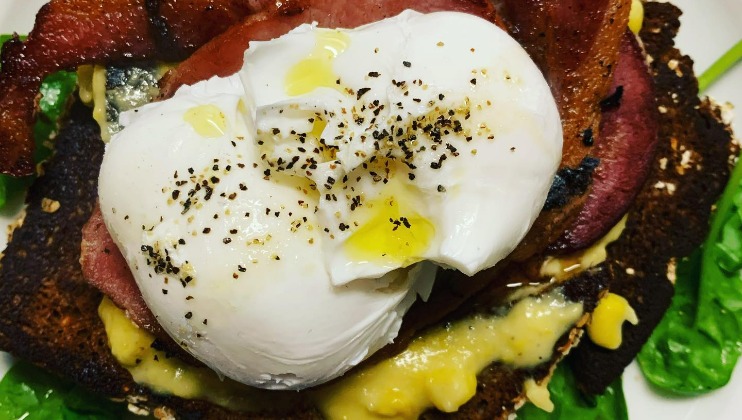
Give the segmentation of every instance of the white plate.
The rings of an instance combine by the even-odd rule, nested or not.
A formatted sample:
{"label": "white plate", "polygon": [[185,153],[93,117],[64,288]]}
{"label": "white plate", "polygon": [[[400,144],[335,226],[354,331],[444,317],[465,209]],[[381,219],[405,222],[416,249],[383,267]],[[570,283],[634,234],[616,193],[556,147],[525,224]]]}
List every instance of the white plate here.
{"label": "white plate", "polygon": [[[697,74],[701,72],[742,37],[742,0],[674,0],[675,4],[685,11],[682,21],[682,26],[677,42],[681,49],[695,60]],[[662,398],[649,389],[637,367],[632,364],[624,375],[624,387],[628,402],[631,420],[668,420],[708,418],[727,420],[738,419],[737,405],[742,399],[742,368],[738,368],[732,382],[724,389],[699,398],[685,399],[674,399]],[[32,26],[34,14],[47,1],[43,0],[4,0],[0,5],[0,33],[18,32],[27,33]],[[720,102],[730,102],[742,105],[742,65],[738,67],[715,85],[708,93]],[[0,377],[4,375],[10,365],[10,357],[0,352]],[[742,124],[738,118],[735,125],[736,132],[741,132]],[[0,226],[9,217],[0,213]],[[4,247],[4,239],[0,239],[0,249]]]}

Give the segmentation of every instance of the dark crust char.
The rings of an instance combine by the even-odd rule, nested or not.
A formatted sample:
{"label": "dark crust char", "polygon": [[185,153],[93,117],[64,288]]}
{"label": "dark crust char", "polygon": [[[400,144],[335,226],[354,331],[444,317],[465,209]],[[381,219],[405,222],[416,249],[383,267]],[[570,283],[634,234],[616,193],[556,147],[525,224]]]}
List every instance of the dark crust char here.
{"label": "dark crust char", "polygon": [[[53,371],[62,373],[80,383],[95,384],[99,392],[111,395],[122,395],[119,384],[126,382],[126,375],[114,366],[94,303],[100,300],[100,294],[86,283],[82,276],[78,262],[81,236],[80,228],[89,217],[97,192],[97,174],[103,151],[103,143],[96,140],[97,126],[85,115],[90,111],[77,106],[72,113],[69,126],[60,134],[55,160],[67,162],[64,166],[51,164],[46,167],[46,175],[29,190],[26,223],[15,231],[0,266],[0,294],[4,303],[0,306],[0,347]],[[53,213],[43,212],[41,203],[46,197],[61,203],[59,210]]]}
{"label": "dark crust char", "polygon": [[[95,311],[101,295],[82,282],[82,276],[76,261],[79,251],[62,245],[67,241],[76,248],[80,240],[79,229],[89,216],[95,196],[95,181],[98,172],[89,169],[100,156],[100,145],[94,124],[83,109],[78,108],[73,111],[71,123],[58,137],[58,152],[55,162],[72,158],[84,168],[79,172],[67,163],[52,163],[47,168],[47,174],[34,185],[29,196],[30,203],[26,225],[16,231],[0,270],[0,347],[79,382],[108,396],[150,395],[131,383],[131,378],[112,359],[105,343],[101,324]],[[457,413],[461,418],[485,418],[502,417],[501,401],[512,401],[516,390],[502,382],[518,377],[494,365],[481,374],[478,394]],[[180,418],[242,418],[237,415],[202,402],[149,396],[148,407],[167,405],[180,413]],[[725,160],[718,166],[705,168],[712,173],[705,172],[691,183],[696,194],[692,208],[696,205],[698,197],[706,195],[705,186],[720,187],[728,174]],[[704,119],[695,123],[712,127],[699,131],[699,135],[715,135],[726,150],[728,135],[721,135],[719,126],[710,119],[711,115],[706,105]],[[62,205],[59,211],[49,214],[39,210],[41,198],[46,196],[59,200]],[[299,406],[291,414],[292,418],[320,418],[319,413],[306,406]],[[672,227],[675,233],[678,225],[687,228],[688,220],[676,225],[660,220],[660,230]],[[587,293],[595,282],[575,286],[577,294]],[[648,4],[648,16],[663,11]],[[648,256],[635,256],[626,250],[624,261]],[[695,219],[700,230],[705,230],[705,219]],[[637,236],[632,240],[637,243],[654,240]],[[659,85],[674,83],[671,78],[661,79]],[[674,156],[667,168],[680,161],[680,156]],[[638,220],[633,217],[628,228],[633,229]],[[42,248],[47,241],[54,245],[51,250]],[[677,232],[681,239],[687,240],[687,232]],[[663,197],[665,201],[674,202],[677,196]],[[657,249],[664,245],[661,239],[656,239]],[[433,419],[444,414],[427,413]],[[610,250],[618,257],[619,246]],[[687,62],[680,68],[688,74]],[[617,263],[624,270],[629,265]],[[664,264],[660,269],[659,273],[665,273]],[[691,115],[696,111],[683,109]],[[537,372],[537,378],[545,373]],[[659,89],[670,89],[669,85]]]}
{"label": "dark crust char", "polygon": [[[204,402],[154,396],[133,382],[130,374],[119,365],[110,353],[104,328],[96,310],[103,296],[84,280],[79,262],[82,227],[90,217],[97,198],[97,180],[103,149],[98,126],[92,119],[88,108],[78,104],[73,107],[67,124],[57,137],[55,156],[45,168],[45,175],[37,180],[30,189],[27,200],[28,206],[24,224],[16,229],[1,261],[0,272],[0,348],[60,375],[71,379],[94,392],[114,398],[146,396],[150,407],[166,405],[176,408],[179,413],[186,413],[182,418],[231,418],[228,411]],[[58,211],[49,214],[42,209],[43,199],[52,199],[61,203]],[[298,409],[307,418],[319,418],[315,410],[305,406]]]}
{"label": "dark crust char", "polygon": [[[117,398],[127,397],[148,408],[169,407],[166,412],[177,412],[180,418],[192,419],[209,418],[215,419],[246,418],[245,414],[234,413],[201,401],[155,396],[133,383],[131,377],[111,356],[104,330],[96,310],[102,295],[84,281],[78,259],[80,254],[81,228],[92,212],[96,196],[96,179],[103,148],[97,129],[86,108],[78,105],[73,110],[69,122],[57,138],[57,153],[46,169],[46,175],[36,182],[29,193],[29,206],[25,224],[16,230],[0,271],[0,348],[73,380],[98,393]],[[545,378],[560,355],[534,370],[515,370],[502,365],[493,365],[481,374],[478,394],[457,413],[458,418],[502,418],[522,402],[523,380],[527,377]],[[607,281],[603,270],[596,270],[567,284],[567,296],[575,300],[582,300],[590,310]],[[299,400],[290,412],[292,418],[303,419],[320,418],[320,414],[306,403]],[[41,210],[42,198],[53,198],[61,203],[60,209],[52,214]],[[561,338],[559,348],[565,348],[578,337],[576,331]],[[272,415],[264,413],[249,418],[284,418],[284,414]],[[425,414],[430,418],[439,418],[445,414],[431,411]]]}
{"label": "dark crust char", "polygon": [[[601,116],[599,104],[608,94],[618,56],[620,40],[626,29],[631,0],[495,0],[500,5],[498,10],[514,38],[520,42],[543,71],[558,105],[562,122],[564,142],[561,167],[577,168],[588,154],[595,155],[591,143],[585,141],[586,132],[598,133]],[[529,232],[509,258],[519,261],[526,260],[552,243],[573,224],[588,197],[586,193],[569,199],[564,206],[542,211]]]}
{"label": "dark crust char", "polygon": [[[270,2],[265,0],[193,0],[179,1],[171,0],[149,1],[151,8],[156,8],[163,13],[151,22],[145,6],[145,0],[52,0],[37,13],[35,27],[24,42],[17,38],[6,43],[2,50],[2,69],[0,73],[0,172],[15,175],[31,175],[35,168],[32,161],[33,144],[32,131],[36,98],[42,78],[55,71],[74,68],[81,64],[121,62],[148,59],[182,59],[199,46]],[[163,35],[163,26],[167,24],[167,31]]]}
{"label": "dark crust char", "polygon": [[275,1],[266,0],[145,0],[145,5],[152,30],[152,36],[159,52],[159,60],[174,60],[181,59],[186,56],[218,34],[222,33],[235,23],[240,21],[244,18],[260,11],[266,10],[275,5]]}
{"label": "dark crust char", "polygon": [[[532,369],[516,369],[499,363],[495,363],[486,368],[478,377],[477,393],[455,413],[443,413],[432,410],[425,413],[422,417],[426,419],[505,419],[519,407],[524,400],[523,382],[529,378],[535,379],[538,383],[550,377],[551,373],[556,365],[570,348],[578,340],[581,333],[579,329],[574,329],[562,337],[555,347],[560,350],[553,354],[551,360]],[[576,302],[582,302],[586,312],[592,312],[599,298],[607,285],[609,277],[603,265],[572,278],[564,284],[564,293],[567,298]]]}
{"label": "dark crust char", "polygon": [[[637,312],[640,322],[638,326],[624,325],[622,346],[616,351],[605,350],[586,340],[569,357],[582,388],[590,393],[601,393],[625,368],[642,346],[668,307],[673,293],[673,287],[667,276],[673,272],[674,260],[688,255],[701,243],[708,231],[708,220],[712,206],[724,187],[729,174],[730,156],[736,155],[728,127],[721,123],[720,111],[709,102],[699,100],[690,57],[682,56],[674,46],[673,38],[678,31],[680,10],[670,4],[646,3],[647,16],[641,35],[648,54],[653,58],[651,67],[657,86],[657,103],[660,108],[660,141],[653,171],[630,211],[627,226],[621,238],[609,248],[610,269],[613,277],[610,287],[612,291],[626,297]],[[684,153],[691,158],[688,164],[682,164]],[[677,67],[667,65],[672,60],[677,60]]]}
{"label": "dark crust char", "polygon": [[[97,175],[103,148],[96,125],[89,115],[90,111],[78,104],[73,109],[68,123],[57,138],[57,153],[46,169],[46,175],[35,182],[29,193],[29,207],[24,225],[16,230],[0,270],[0,348],[75,381],[95,392],[114,398],[124,398],[155,411],[155,414],[177,413],[182,419],[254,419],[285,418],[287,413],[275,414],[235,413],[201,401],[157,396],[133,383],[132,378],[111,356],[103,326],[96,312],[102,295],[85,282],[78,261],[80,254],[81,228],[88,220],[96,200]],[[455,415],[459,418],[503,418],[522,401],[522,384],[525,377],[545,378],[560,356],[555,355],[550,361],[533,370],[515,370],[502,365],[493,365],[481,374],[478,394]],[[590,310],[608,281],[604,270],[596,270],[567,283],[566,296],[574,300],[584,301]],[[322,416],[305,401],[299,399],[289,409],[291,419],[318,419]],[[60,210],[47,214],[40,207],[43,198],[51,198],[61,202]],[[578,335],[576,330],[561,339],[558,347],[566,349]],[[425,417],[436,418],[448,415],[431,411]]]}

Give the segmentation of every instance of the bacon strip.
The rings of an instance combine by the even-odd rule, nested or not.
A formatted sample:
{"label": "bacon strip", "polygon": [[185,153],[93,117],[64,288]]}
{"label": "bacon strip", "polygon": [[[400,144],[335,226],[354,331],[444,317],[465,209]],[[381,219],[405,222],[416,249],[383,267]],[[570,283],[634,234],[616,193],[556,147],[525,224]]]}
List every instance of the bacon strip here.
{"label": "bacon strip", "polygon": [[[267,0],[192,0],[183,2],[174,0],[53,0],[39,10],[34,28],[27,40],[22,42],[17,38],[8,42],[2,50],[0,76],[0,172],[18,176],[34,173],[32,126],[34,119],[35,101],[43,77],[58,70],[73,69],[81,64],[161,58],[166,59],[181,59],[207,41],[261,8],[267,7]],[[155,14],[151,23],[148,9]]]}
{"label": "bacon strip", "polygon": [[244,52],[251,41],[260,41],[269,40],[284,34],[300,24],[315,22],[324,27],[355,27],[396,15],[409,8],[424,13],[439,11],[456,11],[473,14],[496,23],[497,15],[492,3],[488,0],[367,0],[355,2],[348,2],[332,0],[288,0],[277,11],[267,10],[248,19],[242,24],[234,27],[205,45],[164,78],[161,92],[163,97],[171,97],[181,85],[190,85],[213,76],[228,76],[238,71],[242,66]]}
{"label": "bacon strip", "polygon": [[659,131],[658,118],[652,79],[648,71],[641,48],[633,35],[628,32],[621,43],[621,52],[612,86],[613,95],[603,104],[607,108],[603,115],[599,136],[596,141],[596,155],[601,161],[593,176],[593,188],[573,225],[563,233],[557,242],[550,247],[554,251],[569,252],[589,246],[609,231],[628,209],[646,180],[653,159]]}
{"label": "bacon strip", "polygon": [[590,144],[583,142],[585,130],[591,129],[594,133],[598,132],[601,111],[598,103],[608,94],[619,51],[620,40],[626,30],[632,0],[495,0],[501,3],[499,10],[512,36],[520,42],[543,71],[551,87],[558,104],[563,122],[564,140],[563,166],[576,167],[589,151]]}

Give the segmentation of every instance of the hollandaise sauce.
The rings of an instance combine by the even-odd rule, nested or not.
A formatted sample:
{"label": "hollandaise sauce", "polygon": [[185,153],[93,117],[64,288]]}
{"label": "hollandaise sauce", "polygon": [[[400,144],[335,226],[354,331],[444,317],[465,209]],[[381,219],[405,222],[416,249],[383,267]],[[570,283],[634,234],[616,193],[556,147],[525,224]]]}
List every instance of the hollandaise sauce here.
{"label": "hollandaise sauce", "polygon": [[[495,361],[518,367],[533,367],[550,358],[557,340],[575,324],[583,314],[582,304],[567,301],[559,292],[551,292],[541,297],[528,297],[517,303],[505,316],[473,316],[417,337],[402,354],[373,366],[349,373],[331,385],[310,391],[310,395],[325,416],[331,419],[417,418],[426,409],[435,408],[445,412],[454,412],[476,393],[477,373]],[[233,409],[246,410],[265,409],[269,401],[274,408],[287,399],[286,394],[257,390],[228,380],[220,381],[216,374],[205,368],[195,368],[150,347],[155,338],[136,326],[109,299],[104,299],[99,309],[99,314],[105,325],[113,355],[132,375],[135,381],[148,386],[157,392],[188,398],[204,399]]]}

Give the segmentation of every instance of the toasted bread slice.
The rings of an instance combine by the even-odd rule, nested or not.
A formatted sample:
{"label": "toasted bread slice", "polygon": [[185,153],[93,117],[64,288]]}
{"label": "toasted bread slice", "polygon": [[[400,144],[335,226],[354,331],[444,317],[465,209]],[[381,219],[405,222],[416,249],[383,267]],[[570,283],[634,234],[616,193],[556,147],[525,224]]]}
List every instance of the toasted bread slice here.
{"label": "toasted bread slice", "polygon": [[608,248],[609,267],[612,276],[610,290],[628,299],[640,319],[639,325],[624,324],[622,346],[614,351],[604,349],[585,339],[570,357],[577,378],[583,389],[592,394],[600,393],[619,376],[639,351],[668,308],[673,294],[675,260],[689,255],[701,244],[708,232],[708,222],[714,203],[724,188],[737,153],[730,127],[723,122],[720,109],[710,101],[698,98],[698,87],[690,57],[682,55],[674,46],[673,40],[679,29],[681,11],[670,3],[645,3],[646,16],[641,34],[655,82],[660,121],[660,133],[655,165],[645,185],[630,210],[626,228],[621,238]]}
{"label": "toasted bread slice", "polygon": [[[78,105],[73,108],[68,124],[58,137],[56,155],[46,168],[46,175],[36,182],[29,193],[25,224],[16,231],[0,268],[0,348],[78,382],[88,388],[109,397],[122,398],[159,416],[176,414],[184,418],[281,418],[321,418],[320,413],[301,397],[282,413],[234,413],[206,402],[159,396],[135,384],[129,374],[111,357],[102,323],[96,313],[102,295],[84,282],[78,262],[81,226],[87,221],[96,197],[96,180],[103,147],[88,110]],[[660,155],[673,163],[681,163],[682,155],[672,153],[673,138],[687,139],[703,165],[691,175],[670,178],[658,162],[647,186],[634,207],[624,238],[611,251],[610,270],[601,267],[583,274],[567,283],[567,292],[570,298],[584,302],[588,311],[593,308],[605,284],[613,278],[616,282],[615,290],[628,297],[641,316],[660,318],[673,291],[667,279],[667,260],[687,254],[704,236],[711,204],[719,193],[729,172],[730,134],[718,120],[718,114],[708,102],[697,110],[683,99],[674,102],[672,92],[692,103],[697,91],[691,71],[682,66],[683,76],[670,78],[657,69],[672,57],[672,39],[677,28],[677,15],[671,5],[657,4],[647,8],[647,27],[666,20],[658,33],[647,33],[645,41],[649,54],[653,57],[660,104],[666,108]],[[514,369],[501,364],[494,364],[481,373],[477,395],[453,415],[430,411],[423,415],[428,418],[455,416],[462,418],[504,418],[524,401],[523,381],[531,377],[541,380],[547,377],[556,363],[579,337],[580,329],[575,328],[559,340],[552,359],[532,370]],[[632,358],[639,347],[628,345],[642,338],[628,329],[625,348],[607,355]],[[624,284],[627,278],[620,272],[633,267],[644,281]],[[676,184],[673,195],[655,188],[656,182],[663,179]],[[594,375],[582,380],[586,390],[605,379]],[[51,213],[45,204],[50,199],[60,202],[60,208]],[[649,303],[649,297],[659,297],[659,303]],[[638,330],[652,323],[643,319]],[[585,354],[605,354],[598,349]],[[682,216],[674,214],[681,208]],[[677,229],[679,219],[683,228]]]}

